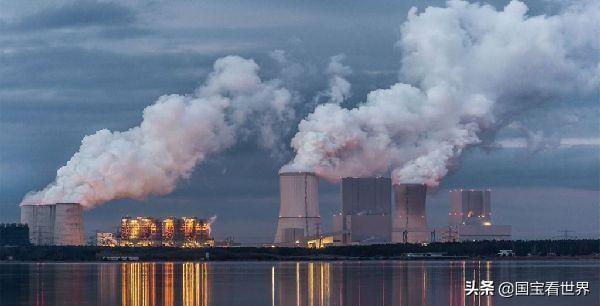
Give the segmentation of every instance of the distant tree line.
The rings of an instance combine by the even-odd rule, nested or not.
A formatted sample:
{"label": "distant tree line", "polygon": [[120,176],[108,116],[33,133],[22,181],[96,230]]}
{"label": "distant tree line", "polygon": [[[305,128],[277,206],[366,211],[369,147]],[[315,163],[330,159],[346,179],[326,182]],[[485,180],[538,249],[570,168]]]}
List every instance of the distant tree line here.
{"label": "distant tree line", "polygon": [[398,259],[407,258],[406,253],[441,253],[447,256],[457,256],[469,258],[489,258],[496,257],[499,251],[504,249],[513,250],[516,256],[538,258],[536,257],[593,256],[598,257],[600,250],[600,240],[591,240],[583,240],[487,241],[465,242],[433,243],[427,245],[413,244],[395,244],[360,246],[329,247],[320,249],[295,248],[246,247],[212,248],[187,248],[141,247],[53,246],[36,246],[0,247],[0,260],[49,261],[90,261],[101,260],[113,256],[130,256],[137,257],[141,260],[172,261],[204,260],[209,252],[209,260],[325,260],[348,259]]}

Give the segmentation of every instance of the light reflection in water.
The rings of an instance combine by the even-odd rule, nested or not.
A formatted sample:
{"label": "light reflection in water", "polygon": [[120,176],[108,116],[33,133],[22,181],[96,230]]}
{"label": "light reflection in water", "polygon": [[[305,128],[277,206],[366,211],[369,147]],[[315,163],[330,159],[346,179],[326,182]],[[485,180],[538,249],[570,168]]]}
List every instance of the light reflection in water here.
{"label": "light reflection in water", "polygon": [[[0,305],[52,305],[61,304],[138,305],[285,305],[329,306],[344,305],[477,305],[489,306],[503,302],[498,296],[464,296],[465,280],[494,280],[496,284],[515,276],[525,280],[570,280],[585,279],[591,281],[590,286],[598,286],[598,262],[570,264],[562,267],[558,264],[524,262],[520,263],[480,261],[365,261],[361,262],[212,262],[160,263],[22,264],[0,264]],[[562,303],[561,299],[546,299],[541,298],[527,300],[529,305],[556,305]],[[581,298],[582,305],[599,305],[598,295]]]}

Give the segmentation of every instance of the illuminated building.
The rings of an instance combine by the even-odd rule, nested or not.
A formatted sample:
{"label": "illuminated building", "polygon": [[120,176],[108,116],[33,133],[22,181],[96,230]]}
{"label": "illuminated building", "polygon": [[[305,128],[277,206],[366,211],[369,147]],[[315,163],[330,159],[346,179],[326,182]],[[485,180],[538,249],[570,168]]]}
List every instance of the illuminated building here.
{"label": "illuminated building", "polygon": [[181,220],[182,231],[183,235],[183,247],[195,247],[210,246],[214,246],[214,240],[210,237],[211,231],[210,226],[210,222],[208,220],[200,219],[193,217],[183,217]]}
{"label": "illuminated building", "polygon": [[118,245],[117,238],[115,234],[106,232],[96,233],[96,246],[114,247]]}
{"label": "illuminated building", "polygon": [[181,217],[183,218],[168,217],[161,221],[150,217],[138,217],[134,218],[126,217],[121,220],[119,246],[158,246],[181,247],[201,247],[214,246],[214,241],[211,237],[210,221],[205,219],[201,219],[194,217]]}
{"label": "illuminated building", "polygon": [[120,234],[120,246],[140,246],[144,247],[153,246],[161,246],[161,237],[162,233],[161,229],[162,223],[155,219],[150,217],[137,217],[135,218],[125,217],[121,219]]}
{"label": "illuminated building", "polygon": [[332,235],[321,235],[318,237],[312,238],[308,238],[307,241],[307,247],[310,248],[323,248],[325,247],[334,245],[334,236]]}
{"label": "illuminated building", "polygon": [[181,219],[176,218],[172,217],[168,217],[162,221],[162,246],[179,246],[183,244],[183,238],[182,223]]}

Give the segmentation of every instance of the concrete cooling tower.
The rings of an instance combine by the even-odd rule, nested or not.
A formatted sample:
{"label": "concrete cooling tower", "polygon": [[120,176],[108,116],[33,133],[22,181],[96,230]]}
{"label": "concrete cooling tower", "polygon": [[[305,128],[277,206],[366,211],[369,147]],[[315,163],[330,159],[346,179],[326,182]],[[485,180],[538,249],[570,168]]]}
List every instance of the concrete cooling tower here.
{"label": "concrete cooling tower", "polygon": [[306,237],[320,234],[320,221],[318,191],[318,178],[314,173],[306,172],[291,172],[287,173],[280,173],[280,209],[277,230],[274,243],[286,245],[292,245],[297,241],[303,240]]}
{"label": "concrete cooling tower", "polygon": [[28,224],[30,232],[29,233],[30,242],[35,245],[84,245],[83,209],[81,205],[77,203],[57,203],[55,204],[25,205],[21,206],[21,223]]}
{"label": "concrete cooling tower", "polygon": [[392,223],[392,242],[397,243],[411,243],[428,242],[430,239],[430,232],[427,225],[426,214],[426,184],[393,184],[394,204],[394,209]]}
{"label": "concrete cooling tower", "polygon": [[491,225],[491,190],[458,189],[450,191],[451,205],[451,209],[449,219],[449,224],[452,226],[465,225]]}

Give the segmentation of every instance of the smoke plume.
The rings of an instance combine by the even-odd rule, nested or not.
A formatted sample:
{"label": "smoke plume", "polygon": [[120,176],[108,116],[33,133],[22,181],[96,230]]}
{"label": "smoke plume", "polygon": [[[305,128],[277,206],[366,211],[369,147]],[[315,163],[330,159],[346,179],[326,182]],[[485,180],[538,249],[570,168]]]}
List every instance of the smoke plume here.
{"label": "smoke plume", "polygon": [[465,149],[490,141],[497,130],[511,122],[514,115],[536,108],[541,108],[565,96],[575,97],[593,94],[600,82],[599,48],[598,39],[600,31],[600,5],[596,2],[585,2],[568,7],[559,14],[551,16],[528,16],[526,5],[518,1],[512,1],[500,11],[489,5],[473,4],[463,1],[449,1],[446,8],[429,7],[420,13],[414,8],[410,10],[407,21],[401,26],[401,38],[397,45],[402,53],[400,75],[402,81],[386,89],[374,90],[368,94],[365,102],[352,109],[342,108],[337,101],[320,105],[299,124],[298,131],[291,143],[297,155],[282,171],[314,171],[319,175],[334,181],[344,176],[367,176],[383,174],[391,169],[394,182],[437,184],[447,174],[449,165],[453,164]]}
{"label": "smoke plume", "polygon": [[21,204],[36,204],[62,202],[78,202],[88,209],[110,200],[126,198],[142,199],[150,195],[163,195],[173,191],[178,181],[189,176],[193,168],[207,157],[234,145],[237,139],[253,136],[258,137],[259,143],[266,147],[276,144],[279,125],[293,118],[292,97],[290,92],[280,86],[278,80],[262,81],[258,75],[259,66],[252,60],[232,55],[218,59],[214,64],[214,69],[202,86],[190,95],[165,95],[143,110],[143,120],[140,125],[123,132],[104,129],[83,138],[79,151],[58,171],[55,181],[40,191],[27,193]]}
{"label": "smoke plume", "polygon": [[327,97],[330,103],[340,104],[350,96],[351,84],[347,81],[346,77],[352,74],[352,69],[348,66],[343,64],[346,55],[341,54],[337,54],[339,55],[332,56],[325,72],[329,78],[329,88],[325,91],[318,94],[316,98],[317,102],[322,97]]}

